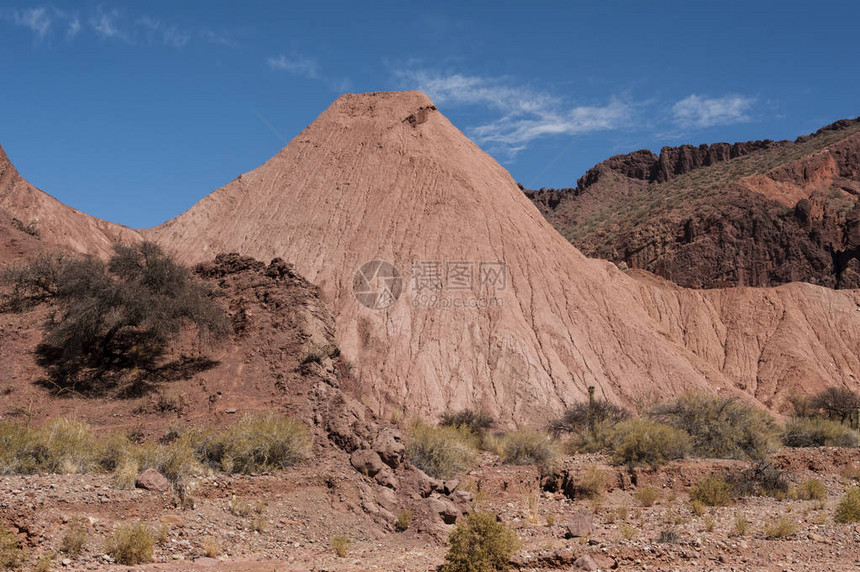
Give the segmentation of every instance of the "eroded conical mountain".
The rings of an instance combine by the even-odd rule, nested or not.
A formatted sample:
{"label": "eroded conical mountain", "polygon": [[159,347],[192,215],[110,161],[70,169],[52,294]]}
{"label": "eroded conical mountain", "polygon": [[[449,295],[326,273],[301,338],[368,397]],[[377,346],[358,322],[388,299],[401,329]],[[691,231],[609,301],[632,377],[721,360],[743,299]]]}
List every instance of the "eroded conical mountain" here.
{"label": "eroded conical mountain", "polygon": [[652,278],[626,274],[607,262],[586,258],[551,227],[500,165],[456,129],[422,92],[344,95],[270,161],[209,195],[181,216],[144,233],[191,262],[206,260],[218,252],[233,251],[263,259],[283,258],[319,287],[335,314],[340,348],[355,365],[366,398],[380,409],[391,406],[427,414],[468,406],[483,407],[509,421],[536,424],[585,396],[589,385],[597,386],[599,395],[630,405],[696,388],[745,395],[778,409],[792,391],[810,392],[832,383],[860,388],[860,292],[837,292],[800,283],[775,289],[686,290]]}
{"label": "eroded conical mountain", "polygon": [[[3,248],[0,252],[0,263],[37,251],[59,247],[82,253],[104,256],[110,254],[114,241],[128,242],[140,240],[138,233],[129,228],[96,218],[69,207],[32,185],[23,178],[8,158],[0,147],[0,239],[3,243]],[[2,239],[8,233],[8,239]]]}

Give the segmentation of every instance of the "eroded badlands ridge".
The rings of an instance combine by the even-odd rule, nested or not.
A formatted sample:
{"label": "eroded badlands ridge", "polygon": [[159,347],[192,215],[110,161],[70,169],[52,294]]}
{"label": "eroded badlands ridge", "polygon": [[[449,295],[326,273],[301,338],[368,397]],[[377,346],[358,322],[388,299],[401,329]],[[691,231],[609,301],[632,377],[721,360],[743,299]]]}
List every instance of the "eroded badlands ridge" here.
{"label": "eroded badlands ridge", "polygon": [[[205,198],[187,212],[161,226],[142,232],[190,262],[202,261],[221,251],[235,251],[261,259],[283,258],[319,287],[336,316],[338,342],[355,367],[367,400],[380,410],[400,406],[426,415],[464,406],[482,406],[509,422],[535,424],[560,411],[564,405],[584,398],[588,385],[596,385],[600,395],[631,405],[692,389],[743,394],[777,410],[793,392],[813,392],[828,384],[860,389],[860,291],[834,291],[801,283],[770,289],[685,290],[647,275],[625,274],[609,263],[584,257],[548,224],[503,168],[457,130],[422,92],[344,95],[272,159]],[[360,304],[353,291],[358,269],[373,259],[387,261],[403,275],[400,297],[382,310]],[[498,272],[482,276],[480,271],[504,266],[504,283],[498,281]],[[376,289],[392,285],[371,275]]]}

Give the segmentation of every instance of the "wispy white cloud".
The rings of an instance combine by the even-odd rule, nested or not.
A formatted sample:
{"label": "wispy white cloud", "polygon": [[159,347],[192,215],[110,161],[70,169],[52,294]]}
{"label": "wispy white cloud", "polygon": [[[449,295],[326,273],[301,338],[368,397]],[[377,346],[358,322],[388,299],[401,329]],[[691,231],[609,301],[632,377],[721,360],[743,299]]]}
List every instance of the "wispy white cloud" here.
{"label": "wispy white cloud", "polygon": [[44,7],[39,7],[22,10],[16,10],[4,11],[2,14],[3,18],[11,22],[15,25],[32,31],[39,40],[44,39],[50,30],[55,18],[54,12]]}
{"label": "wispy white cloud", "polygon": [[150,34],[161,38],[163,45],[182,49],[191,40],[191,34],[172,24],[171,25],[165,24],[159,20],[146,16],[138,19],[137,24]]}
{"label": "wispy white cloud", "polygon": [[66,39],[71,40],[75,38],[81,29],[81,22],[77,16],[71,18],[68,22],[66,30]]}
{"label": "wispy white cloud", "polygon": [[702,128],[751,121],[752,117],[749,113],[756,102],[755,98],[738,95],[728,95],[721,97],[711,97],[693,94],[675,103],[672,109],[673,118],[676,123],[683,128]]}
{"label": "wispy white cloud", "polygon": [[193,41],[197,41],[226,46],[235,47],[236,43],[230,35],[202,27],[183,27],[151,16],[131,14],[115,9],[107,10],[101,6],[83,14],[63,10],[53,7],[40,7],[25,9],[0,9],[0,22],[5,22],[31,31],[38,41],[47,40],[57,33],[64,34],[66,40],[71,41],[85,34],[93,35],[105,40],[126,42],[127,44],[144,46],[158,44],[177,49],[183,48]]}
{"label": "wispy white cloud", "polygon": [[120,30],[119,25],[120,16],[119,11],[115,9],[108,12],[101,11],[90,19],[90,27],[100,36],[107,39],[115,39],[130,40],[129,36]]}
{"label": "wispy white cloud", "polygon": [[398,76],[405,85],[425,91],[437,103],[484,106],[500,116],[496,118],[466,130],[472,138],[492,150],[506,153],[512,157],[537,138],[561,135],[576,135],[589,132],[624,129],[631,124],[635,106],[619,97],[611,97],[604,103],[597,105],[570,105],[559,97],[520,85],[507,78],[491,78],[458,74],[446,74],[425,70],[397,71]]}
{"label": "wispy white cloud", "polygon": [[298,55],[287,58],[284,54],[274,57],[268,57],[267,63],[271,69],[281,71],[285,71],[291,74],[315,79],[319,77],[319,66],[317,60]]}

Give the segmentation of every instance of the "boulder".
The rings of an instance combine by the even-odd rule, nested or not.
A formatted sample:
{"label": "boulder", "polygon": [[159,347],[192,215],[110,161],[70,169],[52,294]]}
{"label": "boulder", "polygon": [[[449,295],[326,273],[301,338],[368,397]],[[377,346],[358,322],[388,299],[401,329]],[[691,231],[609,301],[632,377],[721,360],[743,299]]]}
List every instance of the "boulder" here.
{"label": "boulder", "polygon": [[402,440],[402,435],[398,430],[391,428],[383,428],[377,434],[373,442],[373,447],[384,463],[393,469],[399,467],[402,462],[405,452],[405,446]]}
{"label": "boulder", "polygon": [[437,515],[445,524],[454,524],[461,514],[460,509],[453,503],[447,499],[439,497],[431,497],[426,500],[427,506],[431,514]]}
{"label": "boulder", "polygon": [[351,456],[350,461],[353,467],[358,471],[372,478],[385,468],[385,465],[378,454],[374,451],[367,449],[362,449],[354,452]]}
{"label": "boulder", "polygon": [[566,526],[566,538],[579,538],[591,536],[593,529],[593,515],[590,511],[584,510],[580,510],[573,514]]}
{"label": "boulder", "polygon": [[151,491],[162,492],[168,492],[171,488],[170,483],[166,477],[154,469],[149,468],[139,474],[135,482],[136,487]]}

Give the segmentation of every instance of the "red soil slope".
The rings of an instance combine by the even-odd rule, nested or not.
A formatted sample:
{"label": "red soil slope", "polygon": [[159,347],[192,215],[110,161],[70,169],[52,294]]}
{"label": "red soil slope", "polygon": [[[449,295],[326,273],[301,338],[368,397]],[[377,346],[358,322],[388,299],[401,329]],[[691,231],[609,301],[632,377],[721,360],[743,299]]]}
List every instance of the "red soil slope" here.
{"label": "red soil slope", "polygon": [[[0,229],[7,225],[6,220],[17,219],[15,226],[29,231],[33,237],[38,237],[44,248],[57,247],[69,248],[75,251],[103,256],[110,252],[112,243],[119,240],[127,242],[141,239],[137,232],[129,228],[92,217],[69,207],[28,183],[18,172],[9,160],[2,148],[0,148]],[[8,260],[4,252],[0,250],[0,262]],[[1,212],[5,211],[9,219]],[[3,234],[8,231],[0,230]]]}

